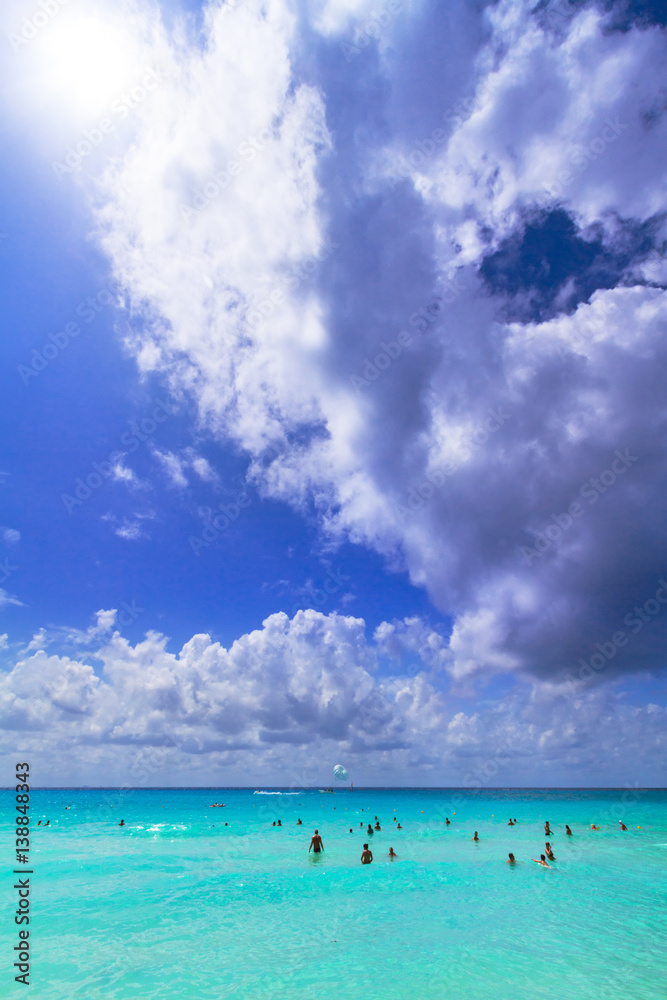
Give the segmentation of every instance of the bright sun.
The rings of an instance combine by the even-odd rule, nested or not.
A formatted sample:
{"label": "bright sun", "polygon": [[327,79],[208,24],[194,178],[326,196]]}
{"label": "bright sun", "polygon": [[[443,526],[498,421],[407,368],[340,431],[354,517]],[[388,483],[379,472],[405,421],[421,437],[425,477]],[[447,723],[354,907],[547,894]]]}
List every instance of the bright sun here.
{"label": "bright sun", "polygon": [[78,16],[55,20],[41,39],[40,66],[41,85],[49,88],[50,95],[76,115],[91,117],[103,113],[122,94],[124,89],[137,83],[143,68],[135,41],[113,26],[93,17]]}

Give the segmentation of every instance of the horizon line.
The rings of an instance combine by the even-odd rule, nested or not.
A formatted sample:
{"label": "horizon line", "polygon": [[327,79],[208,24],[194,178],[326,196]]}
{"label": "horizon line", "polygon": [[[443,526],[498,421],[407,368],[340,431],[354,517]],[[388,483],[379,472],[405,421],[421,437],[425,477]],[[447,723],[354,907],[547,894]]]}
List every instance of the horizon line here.
{"label": "horizon line", "polygon": [[[510,791],[624,791],[628,789],[646,791],[667,791],[667,786],[634,786],[630,785],[616,786],[488,786],[484,788],[477,788],[469,786],[364,786],[358,785],[354,791],[376,791],[380,790],[393,791],[403,790],[416,791],[455,791],[462,792]],[[82,790],[155,791],[173,791],[178,790],[197,791],[229,791],[233,790],[256,791],[270,790],[307,791],[320,790],[321,786],[280,786],[266,785],[263,789],[255,786],[133,786],[124,785],[102,786],[76,786],[30,786],[31,791],[53,790],[76,791]],[[346,787],[334,789],[335,792],[350,792],[354,789]],[[9,786],[0,786],[0,791],[13,791],[14,785]]]}

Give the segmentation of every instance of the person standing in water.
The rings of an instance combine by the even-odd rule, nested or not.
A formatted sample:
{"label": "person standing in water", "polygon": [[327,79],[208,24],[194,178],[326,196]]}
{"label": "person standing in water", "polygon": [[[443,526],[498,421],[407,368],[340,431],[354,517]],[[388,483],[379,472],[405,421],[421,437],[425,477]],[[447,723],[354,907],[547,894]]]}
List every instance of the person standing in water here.
{"label": "person standing in water", "polygon": [[318,829],[315,829],[314,834],[311,840],[309,848],[309,854],[312,848],[314,854],[316,854],[324,851],[323,842],[318,832]]}
{"label": "person standing in water", "polygon": [[572,836],[572,832],[569,826],[569,825],[566,824],[565,829],[566,835],[571,836]]}
{"label": "person standing in water", "polygon": [[373,859],[372,853],[369,849],[368,844],[366,843],[362,852],[361,859],[361,864],[368,864],[372,863]]}
{"label": "person standing in water", "polygon": [[477,831],[475,831],[472,839],[476,842],[480,840],[479,839]]}
{"label": "person standing in water", "polygon": [[389,857],[393,859],[393,858],[397,857],[397,854],[394,852],[393,847],[390,847],[389,852]]}
{"label": "person standing in water", "polygon": [[513,854],[510,851],[508,860],[506,863],[513,865],[517,862]]}

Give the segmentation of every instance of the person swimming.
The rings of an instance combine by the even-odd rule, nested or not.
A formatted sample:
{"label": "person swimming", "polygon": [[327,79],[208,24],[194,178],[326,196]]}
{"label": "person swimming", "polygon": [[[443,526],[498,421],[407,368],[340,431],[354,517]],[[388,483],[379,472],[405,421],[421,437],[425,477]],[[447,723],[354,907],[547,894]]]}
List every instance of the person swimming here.
{"label": "person swimming", "polygon": [[506,863],[513,865],[516,863],[516,860],[513,854],[513,853],[510,852],[508,857],[508,861]]}
{"label": "person swimming", "polygon": [[547,864],[544,853],[540,855],[540,860],[535,859],[531,859],[535,862],[545,867],[551,867]]}
{"label": "person swimming", "polygon": [[299,817],[296,825],[302,825],[302,821]]}
{"label": "person swimming", "polygon": [[622,831],[628,830],[627,829],[627,827],[620,819],[619,822]]}
{"label": "person swimming", "polygon": [[402,829],[402,827],[400,823],[400,821],[397,825],[397,829]]}
{"label": "person swimming", "polygon": [[282,823],[280,819],[279,819],[277,823],[278,826],[282,826]]}
{"label": "person swimming", "polygon": [[474,841],[478,841],[479,839],[477,831],[475,831],[472,840]]}
{"label": "person swimming", "polygon": [[566,835],[571,836],[572,836],[572,832],[569,826],[569,825],[566,824],[565,829]]}
{"label": "person swimming", "polygon": [[369,849],[368,843],[366,843],[362,852],[361,857],[361,864],[369,864],[373,861],[373,857],[372,853]]}
{"label": "person swimming", "polygon": [[398,856],[394,851],[392,846],[391,848],[390,846],[389,853],[389,857],[393,859],[394,858]]}
{"label": "person swimming", "polygon": [[125,822],[124,819],[120,819],[122,820],[117,824],[120,826],[125,826]]}
{"label": "person swimming", "polygon": [[555,861],[556,860],[550,844],[547,840],[545,847],[547,859]]}
{"label": "person swimming", "polygon": [[600,827],[595,825],[596,824],[591,824],[591,829],[596,830],[600,830]]}
{"label": "person swimming", "polygon": [[373,829],[370,823],[369,822],[367,829],[367,834],[372,836],[373,834]]}
{"label": "person swimming", "polygon": [[381,828],[379,822],[380,821],[376,822],[374,829],[377,831],[381,831]]}
{"label": "person swimming", "polygon": [[446,817],[445,824],[447,825],[451,825],[451,822],[448,817]]}
{"label": "person swimming", "polygon": [[508,824],[506,825],[510,826],[513,826],[514,824],[512,819],[510,817]]}
{"label": "person swimming", "polygon": [[324,851],[323,842],[321,837],[318,832],[318,829],[315,829],[314,834],[311,840],[309,848],[309,854],[312,847],[313,853],[316,854]]}
{"label": "person swimming", "polygon": [[273,820],[272,825],[273,826],[275,827],[277,825],[275,820],[274,822]]}

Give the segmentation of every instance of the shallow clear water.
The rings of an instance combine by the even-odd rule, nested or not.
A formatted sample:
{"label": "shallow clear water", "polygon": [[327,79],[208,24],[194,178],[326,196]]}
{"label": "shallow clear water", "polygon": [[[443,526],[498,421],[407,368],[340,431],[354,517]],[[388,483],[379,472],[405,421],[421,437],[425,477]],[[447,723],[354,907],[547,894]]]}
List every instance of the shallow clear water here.
{"label": "shallow clear water", "polygon": [[[666,995],[667,792],[652,790],[479,790],[342,790],[333,795],[310,791],[259,795],[250,790],[32,791],[32,820],[51,818],[50,828],[33,826],[31,947],[33,992],[41,1000],[222,997],[303,1000],[442,1000],[500,1000],[662,998]],[[22,995],[7,961],[15,942],[13,876],[13,791],[0,791],[5,901],[0,929],[0,949],[9,996]],[[544,820],[550,820],[556,861],[548,871],[530,862],[545,850]],[[315,826],[323,837],[325,851],[317,860],[306,852]],[[375,863],[361,867],[359,854],[369,840]],[[369,838],[363,831],[377,813],[383,829]],[[513,870],[505,861],[511,849],[519,862]],[[575,837],[566,838],[564,824],[570,824]],[[509,815],[519,820],[515,828],[506,826]],[[387,858],[390,844],[399,858]]]}

